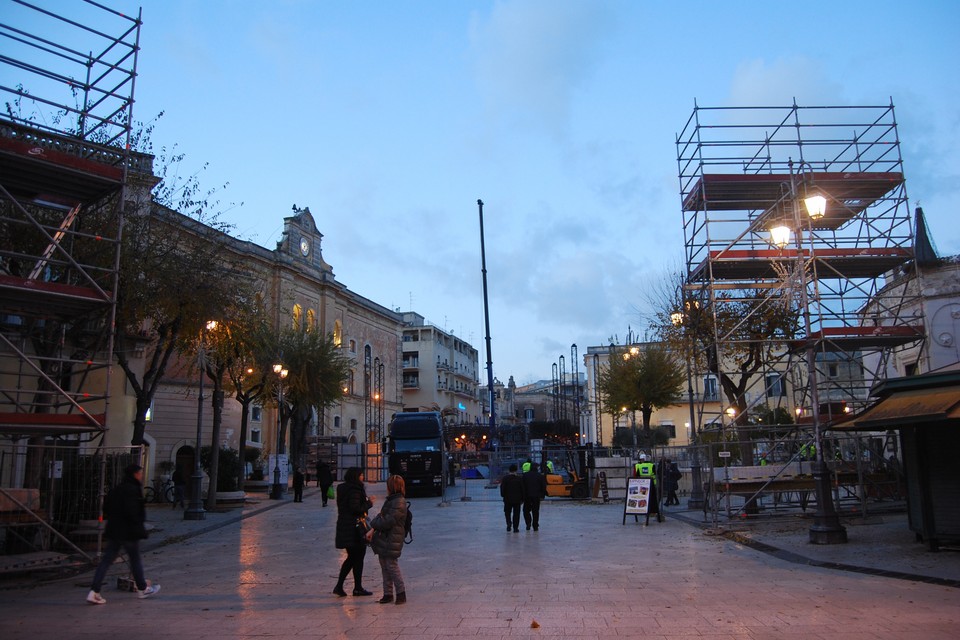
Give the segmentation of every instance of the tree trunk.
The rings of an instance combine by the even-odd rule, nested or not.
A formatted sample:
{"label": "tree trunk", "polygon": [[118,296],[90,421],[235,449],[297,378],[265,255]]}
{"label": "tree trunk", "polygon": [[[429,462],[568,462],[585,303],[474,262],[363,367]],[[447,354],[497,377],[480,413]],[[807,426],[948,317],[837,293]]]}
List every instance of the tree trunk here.
{"label": "tree trunk", "polygon": [[210,462],[209,467],[209,484],[206,509],[211,512],[216,509],[216,496],[218,477],[219,455],[220,447],[219,443],[222,420],[224,394],[222,388],[222,376],[217,375],[214,379],[214,389],[212,395],[213,415]]}

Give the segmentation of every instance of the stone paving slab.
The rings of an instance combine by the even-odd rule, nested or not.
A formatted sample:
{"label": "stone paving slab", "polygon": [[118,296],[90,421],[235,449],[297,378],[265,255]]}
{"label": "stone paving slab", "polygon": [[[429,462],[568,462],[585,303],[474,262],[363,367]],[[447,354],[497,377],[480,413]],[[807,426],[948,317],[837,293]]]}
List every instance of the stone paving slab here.
{"label": "stone paving slab", "polygon": [[[621,525],[622,506],[551,501],[544,505],[540,532],[505,532],[501,506],[494,502],[451,502],[439,507],[436,498],[413,499],[415,542],[405,548],[401,561],[410,602],[403,606],[377,604],[381,584],[377,559],[367,554],[364,585],[375,592],[374,598],[338,598],[330,593],[343,554],[333,548],[335,507],[320,508],[320,497],[308,490],[305,503],[263,501],[232,512],[212,513],[201,523],[178,520],[179,513],[151,508],[150,516],[157,526],[144,557],[148,576],[163,585],[158,597],[141,601],[132,594],[104,588],[105,606],[85,604],[90,574],[38,586],[0,591],[0,638],[124,638],[181,640],[195,638],[344,638],[378,639],[503,638],[751,638],[864,638],[955,638],[960,627],[960,588],[825,568],[783,559],[691,525],[697,514],[668,515],[664,523]],[[845,552],[828,550],[852,563],[865,557],[860,535],[852,534]],[[956,569],[957,555],[940,552],[943,572]],[[820,553],[823,548],[807,545],[789,551]],[[369,493],[383,497],[383,485],[373,485]],[[123,575],[124,567],[117,564],[112,575]]]}

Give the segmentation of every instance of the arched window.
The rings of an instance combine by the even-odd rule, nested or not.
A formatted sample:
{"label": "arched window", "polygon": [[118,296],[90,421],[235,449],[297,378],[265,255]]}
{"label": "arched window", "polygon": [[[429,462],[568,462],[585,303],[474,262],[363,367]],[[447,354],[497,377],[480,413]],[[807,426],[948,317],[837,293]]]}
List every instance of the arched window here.
{"label": "arched window", "polygon": [[306,331],[311,331],[315,328],[316,324],[316,312],[312,309],[308,309],[306,316]]}
{"label": "arched window", "polygon": [[333,339],[334,345],[338,347],[342,346],[342,325],[339,319],[334,322]]}
{"label": "arched window", "polygon": [[302,312],[302,308],[300,304],[295,304],[292,311],[293,315],[292,321],[292,325],[295,330],[299,330],[301,328]]}

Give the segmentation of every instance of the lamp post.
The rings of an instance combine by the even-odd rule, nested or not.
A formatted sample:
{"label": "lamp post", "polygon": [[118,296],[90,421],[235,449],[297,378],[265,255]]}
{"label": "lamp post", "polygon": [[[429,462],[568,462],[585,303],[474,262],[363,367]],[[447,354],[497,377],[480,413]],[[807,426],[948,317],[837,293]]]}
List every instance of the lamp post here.
{"label": "lamp post", "polygon": [[[797,187],[797,175],[792,160],[789,165],[791,203],[798,264],[801,270],[800,299],[806,342],[806,360],[816,456],[813,473],[815,494],[817,505],[813,524],[809,530],[809,541],[814,544],[834,544],[847,542],[846,530],[840,523],[834,504],[828,469],[823,454],[823,444],[820,420],[818,383],[810,308],[807,289],[806,260],[803,254],[803,242],[800,209],[800,194]],[[811,219],[816,220],[823,217],[826,211],[826,198],[818,193],[803,198],[804,204]],[[771,240],[783,249],[789,242],[789,230],[782,227],[771,229]],[[812,237],[811,239],[811,260],[813,256]]]}
{"label": "lamp post", "polygon": [[217,321],[208,321],[200,333],[198,344],[198,365],[199,373],[198,400],[194,471],[192,479],[191,495],[189,505],[184,511],[183,520],[205,520],[205,510],[203,506],[202,491],[203,474],[201,467],[200,454],[204,392],[204,386],[206,355],[205,332],[215,329],[217,325]]}
{"label": "lamp post", "polygon": [[275,457],[274,480],[271,491],[270,498],[276,500],[282,499],[283,492],[280,480],[280,451],[282,444],[281,436],[283,396],[283,383],[289,372],[282,364],[273,364],[273,371],[279,377],[278,390],[277,429],[277,435]]}
{"label": "lamp post", "polygon": [[[688,500],[688,509],[701,509],[704,505],[704,497],[700,456],[699,432],[696,420],[694,405],[694,395],[691,360],[694,356],[692,345],[693,339],[690,334],[689,328],[692,306],[690,301],[683,300],[683,306],[684,312],[675,312],[670,315],[671,321],[677,327],[683,326],[683,339],[688,387],[688,401],[692,441],[691,472],[692,487]],[[678,296],[683,299],[681,286],[678,291],[682,295]]]}

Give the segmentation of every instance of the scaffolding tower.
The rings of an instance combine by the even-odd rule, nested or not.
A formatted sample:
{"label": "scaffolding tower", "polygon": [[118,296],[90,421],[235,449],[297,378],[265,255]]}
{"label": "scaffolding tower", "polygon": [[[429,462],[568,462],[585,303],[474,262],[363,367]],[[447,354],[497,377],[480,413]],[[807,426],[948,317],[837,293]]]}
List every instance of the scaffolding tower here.
{"label": "scaffolding tower", "polygon": [[[883,379],[891,349],[924,339],[920,322],[902,311],[909,306],[906,290],[901,297],[875,296],[885,281],[913,268],[913,235],[893,105],[849,107],[805,107],[795,104],[783,107],[704,107],[697,105],[676,140],[685,245],[686,274],[683,285],[684,309],[702,310],[702,328],[713,334],[699,339],[692,362],[705,399],[720,399],[719,403],[699,402],[700,428],[727,423],[742,427],[751,423],[749,414],[773,403],[791,412],[799,425],[817,418],[823,427],[866,405],[869,387]],[[794,319],[791,330],[777,335],[761,335],[744,329],[756,315]],[[746,353],[762,354],[750,381],[733,396],[715,378],[739,379],[745,369]],[[812,195],[825,198],[826,212],[808,215],[803,202]],[[749,351],[750,343],[765,342],[765,351]],[[777,228],[781,236],[773,238],[770,230]]]}
{"label": "scaffolding tower", "polygon": [[[141,17],[128,16],[91,1],[60,6],[58,12],[15,0],[3,0],[0,23],[0,90],[6,107],[0,118],[0,434],[15,441],[24,438],[68,436],[92,440],[107,430],[114,319],[124,210],[128,205],[127,182],[131,172],[152,176],[152,157],[131,152],[134,96]],[[15,481],[6,468],[4,481]]]}

